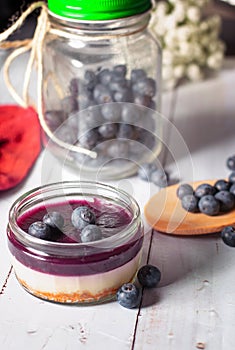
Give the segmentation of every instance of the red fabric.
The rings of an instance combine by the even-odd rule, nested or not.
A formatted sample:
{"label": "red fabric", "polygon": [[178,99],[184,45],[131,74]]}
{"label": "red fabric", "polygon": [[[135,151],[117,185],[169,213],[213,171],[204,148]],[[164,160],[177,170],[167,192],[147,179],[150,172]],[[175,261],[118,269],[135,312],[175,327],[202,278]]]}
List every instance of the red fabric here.
{"label": "red fabric", "polygon": [[25,109],[21,107],[12,105],[7,105],[5,106],[0,106],[0,191],[12,188],[19,184],[27,175],[37,158],[41,150],[40,125],[37,114],[32,107]]}

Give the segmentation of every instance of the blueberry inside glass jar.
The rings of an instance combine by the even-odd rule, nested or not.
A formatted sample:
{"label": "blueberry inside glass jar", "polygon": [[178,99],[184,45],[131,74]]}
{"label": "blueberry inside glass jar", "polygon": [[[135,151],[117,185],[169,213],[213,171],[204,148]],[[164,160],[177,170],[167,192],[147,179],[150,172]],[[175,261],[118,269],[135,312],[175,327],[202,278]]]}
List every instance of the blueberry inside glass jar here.
{"label": "blueberry inside glass jar", "polygon": [[[53,137],[47,145],[50,150],[72,166],[81,170],[81,174],[90,177],[98,171],[101,179],[110,179],[124,177],[135,173],[141,163],[153,161],[158,155],[161,148],[161,117],[159,113],[161,96],[161,50],[159,45],[148,29],[150,18],[151,0],[129,1],[99,1],[94,7],[94,1],[79,1],[80,7],[72,10],[67,6],[66,11],[62,9],[64,1],[57,4],[54,0],[50,0],[48,4],[49,10],[50,30],[46,36],[43,49],[43,112],[44,124],[65,147],[56,143]],[[81,147],[89,152],[81,152]],[[90,150],[96,157],[92,158]]]}
{"label": "blueberry inside glass jar", "polygon": [[[43,186],[32,190],[19,198],[12,206],[9,213],[9,222],[7,230],[8,244],[15,273],[20,284],[30,293],[40,298],[54,302],[72,304],[97,303],[112,299],[122,284],[133,280],[139,266],[143,242],[143,229],[138,204],[129,194],[102,183],[88,182],[63,182]],[[39,222],[48,226],[47,234],[39,238],[37,230],[32,233],[29,228],[34,224]],[[87,221],[85,228],[81,229],[74,226],[78,213],[80,217]],[[60,226],[56,227],[57,221],[48,220],[48,215],[52,218],[62,218]],[[96,227],[96,231],[89,230],[89,226]],[[78,208],[83,208],[83,213],[79,212]],[[92,216],[87,216],[87,211],[92,213]],[[91,217],[94,223],[88,223]],[[92,233],[92,236],[87,235],[87,231]],[[86,230],[86,236],[84,241],[84,230]],[[97,237],[97,227],[100,233]]]}

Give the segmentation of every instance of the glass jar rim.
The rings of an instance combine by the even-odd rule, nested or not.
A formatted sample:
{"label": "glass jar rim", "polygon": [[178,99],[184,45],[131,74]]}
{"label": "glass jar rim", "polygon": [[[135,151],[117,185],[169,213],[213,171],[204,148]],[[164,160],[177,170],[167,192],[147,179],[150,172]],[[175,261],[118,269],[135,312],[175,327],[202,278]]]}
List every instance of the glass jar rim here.
{"label": "glass jar rim", "polygon": [[[16,239],[23,245],[41,253],[66,256],[74,256],[78,255],[78,250],[82,248],[86,248],[88,254],[91,249],[91,255],[94,251],[92,249],[96,249],[100,251],[106,251],[112,248],[114,248],[131,240],[133,235],[142,224],[140,218],[140,209],[136,200],[126,192],[122,190],[100,182],[86,181],[62,181],[48,184],[34,188],[20,196],[12,205],[9,211],[8,231],[11,231]],[[128,201],[132,207],[131,218],[131,222],[114,235],[100,240],[84,243],[76,242],[67,243],[44,240],[30,235],[22,229],[19,226],[17,222],[17,213],[28,201],[37,196],[48,193],[53,190],[59,189],[64,190],[68,190],[74,188],[77,190],[84,188],[96,188],[106,190],[107,192],[122,196]],[[99,194],[94,194],[93,198],[99,198]],[[110,198],[104,197],[107,201]],[[78,195],[79,191],[75,193]]]}

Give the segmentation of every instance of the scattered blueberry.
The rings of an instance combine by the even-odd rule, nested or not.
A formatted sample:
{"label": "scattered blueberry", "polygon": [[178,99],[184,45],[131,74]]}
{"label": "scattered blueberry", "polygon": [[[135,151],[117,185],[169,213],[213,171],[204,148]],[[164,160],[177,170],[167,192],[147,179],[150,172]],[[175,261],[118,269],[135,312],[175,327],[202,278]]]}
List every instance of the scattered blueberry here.
{"label": "scattered blueberry", "polygon": [[96,223],[96,217],[94,213],[89,207],[85,206],[80,206],[73,210],[71,218],[72,223],[74,227],[80,230],[84,229],[87,225]]}
{"label": "scattered blueberry", "polygon": [[231,174],[229,176],[229,182],[233,184],[235,184],[235,171],[231,172]]}
{"label": "scattered blueberry", "polygon": [[186,195],[191,195],[195,192],[194,191],[191,185],[187,184],[181,184],[177,189],[177,196],[180,200],[181,199]]}
{"label": "scattered blueberry", "polygon": [[233,184],[231,185],[233,186],[231,186],[229,191],[235,196],[235,183]]}
{"label": "scattered blueberry", "polygon": [[233,227],[232,226],[228,226],[224,228],[221,233],[221,237],[224,243],[229,246],[231,247],[235,247],[235,231]]}
{"label": "scattered blueberry", "polygon": [[233,171],[234,169],[235,171],[235,155],[234,155],[232,156],[231,156],[227,159],[226,164],[229,169]]}
{"label": "scattered blueberry", "polygon": [[126,308],[130,308],[128,309],[134,308],[138,306],[140,302],[140,295],[141,297],[140,291],[134,284],[130,283],[126,283],[121,286],[117,293],[117,300],[120,305]]}
{"label": "scattered blueberry", "polygon": [[193,213],[198,211],[198,198],[194,196],[196,195],[190,194],[192,195],[188,194],[188,195],[183,196],[181,203],[182,206],[186,211],[191,212]]}
{"label": "scattered blueberry", "polygon": [[154,163],[144,163],[139,167],[138,171],[138,175],[142,180],[146,181],[150,181],[151,177],[151,175],[153,172],[153,171],[157,170],[157,165]]}
{"label": "scattered blueberry", "polygon": [[152,288],[157,286],[160,281],[161,277],[161,273],[159,269],[155,266],[151,265],[148,264],[140,268],[137,274],[137,277],[139,282],[143,287]]}
{"label": "scattered blueberry", "polygon": [[155,169],[150,175],[150,181],[157,186],[162,187],[166,187],[167,185],[167,179],[168,177],[166,173],[163,169],[159,168],[160,169]]}
{"label": "scattered blueberry", "polygon": [[210,184],[205,183],[200,185],[196,188],[194,193],[197,198],[200,198],[206,195],[213,195],[217,192],[216,191],[215,187],[210,185]]}
{"label": "scattered blueberry", "polygon": [[84,243],[86,243],[99,240],[102,239],[102,232],[100,227],[94,224],[89,224],[82,229],[81,234],[81,241]]}
{"label": "scattered blueberry", "polygon": [[223,212],[227,212],[233,209],[235,205],[235,198],[233,194],[231,192],[222,190],[222,191],[217,192],[214,197],[220,202],[220,210]]}
{"label": "scattered blueberry", "polygon": [[208,195],[204,196],[199,200],[198,205],[200,212],[210,216],[213,216],[219,214],[220,208],[220,204],[218,200],[212,195]]}
{"label": "scattered blueberry", "polygon": [[51,232],[50,227],[43,222],[42,221],[38,221],[31,224],[28,229],[28,233],[33,236],[41,239],[50,240],[51,236]]}
{"label": "scattered blueberry", "polygon": [[64,224],[64,219],[62,215],[58,212],[52,211],[54,212],[50,212],[44,215],[43,220],[43,222],[51,227],[55,228],[62,229],[62,228]]}
{"label": "scattered blueberry", "polygon": [[214,187],[218,190],[216,191],[228,191],[230,187],[230,183],[228,181],[221,179],[219,180],[217,180],[215,184],[214,183]]}

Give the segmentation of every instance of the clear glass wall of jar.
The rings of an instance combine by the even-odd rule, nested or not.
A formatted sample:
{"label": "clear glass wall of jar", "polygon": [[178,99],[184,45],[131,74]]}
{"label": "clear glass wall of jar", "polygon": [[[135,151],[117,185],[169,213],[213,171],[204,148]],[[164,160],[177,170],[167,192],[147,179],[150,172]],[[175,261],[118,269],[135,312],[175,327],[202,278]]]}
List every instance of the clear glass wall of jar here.
{"label": "clear glass wall of jar", "polygon": [[57,138],[70,145],[79,146],[92,151],[97,155],[95,159],[74,150],[62,149],[53,142],[49,142],[48,147],[62,159],[81,170],[81,175],[91,178],[99,175],[99,179],[112,179],[124,177],[135,173],[140,164],[151,161],[159,154],[161,147],[161,116],[155,111],[160,111],[161,89],[161,50],[156,40],[147,29],[150,18],[150,11],[144,13],[125,18],[102,21],[80,21],[63,18],[50,13],[51,32],[46,36],[43,52],[43,115],[47,125]]}

